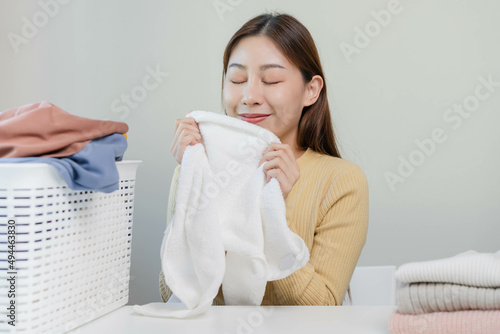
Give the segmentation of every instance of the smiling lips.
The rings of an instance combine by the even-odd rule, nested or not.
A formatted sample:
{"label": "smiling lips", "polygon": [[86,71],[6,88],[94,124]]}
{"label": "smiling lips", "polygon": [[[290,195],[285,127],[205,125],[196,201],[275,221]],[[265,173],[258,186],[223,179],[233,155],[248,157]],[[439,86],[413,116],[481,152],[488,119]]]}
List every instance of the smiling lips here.
{"label": "smiling lips", "polygon": [[271,115],[246,113],[244,114],[240,114],[240,119],[253,124],[260,122],[267,118],[267,117]]}

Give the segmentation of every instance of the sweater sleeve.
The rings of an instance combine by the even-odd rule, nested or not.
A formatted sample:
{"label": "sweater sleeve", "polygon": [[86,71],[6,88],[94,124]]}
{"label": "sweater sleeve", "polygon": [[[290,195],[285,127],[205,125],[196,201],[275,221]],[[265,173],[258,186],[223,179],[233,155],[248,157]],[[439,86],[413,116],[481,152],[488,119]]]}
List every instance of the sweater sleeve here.
{"label": "sweater sleeve", "polygon": [[[175,169],[173,175],[170,188],[168,201],[167,212],[167,227],[171,220],[175,211],[176,193],[178,182],[179,175],[180,171],[180,164]],[[160,294],[163,302],[167,302],[171,296],[172,292],[166,284],[163,272],[161,269],[159,276],[159,282]]]}
{"label": "sweater sleeve", "polygon": [[285,278],[273,282],[275,293],[280,305],[341,305],[346,291],[360,255],[366,241],[368,225],[368,185],[365,175],[359,166],[352,165],[341,171],[328,187],[326,195],[319,210],[319,222],[315,227],[314,238],[309,261],[304,267]]}

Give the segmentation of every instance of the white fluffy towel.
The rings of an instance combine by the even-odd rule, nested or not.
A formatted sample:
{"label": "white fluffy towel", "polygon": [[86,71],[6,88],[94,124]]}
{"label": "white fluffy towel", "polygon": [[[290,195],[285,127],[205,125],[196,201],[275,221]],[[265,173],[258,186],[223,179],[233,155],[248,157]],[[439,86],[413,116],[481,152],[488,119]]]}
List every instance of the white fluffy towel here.
{"label": "white fluffy towel", "polygon": [[396,270],[395,276],[398,281],[408,283],[426,282],[445,283],[459,284],[478,287],[489,288],[496,288],[500,287],[500,251],[493,253],[481,253],[474,250],[470,250],[449,258],[418,262],[404,264]]}
{"label": "white fluffy towel", "polygon": [[166,283],[174,294],[167,303],[154,303],[133,306],[136,312],[150,316],[183,318],[203,313],[210,307],[222,283],[225,304],[230,305],[261,305],[267,282],[284,278],[303,267],[309,261],[309,252],[303,240],[289,229],[286,218],[286,207],[279,183],[274,177],[266,184],[263,165],[258,166],[264,150],[272,143],[280,143],[279,138],[269,131],[256,125],[229,116],[198,110],[187,114],[198,122],[202,138],[202,142],[186,148],[182,159],[175,204],[175,212],[165,232],[161,248],[161,261]]}

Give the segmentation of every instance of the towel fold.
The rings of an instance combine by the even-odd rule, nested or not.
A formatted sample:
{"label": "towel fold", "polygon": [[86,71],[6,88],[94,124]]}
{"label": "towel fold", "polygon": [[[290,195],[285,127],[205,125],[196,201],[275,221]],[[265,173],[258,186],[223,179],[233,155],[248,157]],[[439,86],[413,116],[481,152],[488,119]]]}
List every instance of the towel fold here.
{"label": "towel fold", "polygon": [[397,302],[399,312],[403,314],[420,314],[424,313],[469,310],[500,310],[500,288],[480,288],[456,284],[440,283],[402,283],[397,288]]}
{"label": "towel fold", "polygon": [[392,315],[389,322],[390,334],[496,334],[500,333],[500,311],[475,311],[438,312],[428,313],[417,315],[402,314],[397,312]]}
{"label": "towel fold", "polygon": [[395,276],[398,281],[408,283],[427,282],[459,284],[478,287],[492,288],[496,288],[500,287],[500,251],[493,253],[481,253],[471,250],[449,258],[404,264],[396,270]]}
{"label": "towel fold", "polygon": [[162,305],[155,303],[134,306],[135,311],[144,315],[172,317],[186,317],[204,312],[212,303],[222,283],[224,298],[227,305],[261,305],[267,282],[284,278],[305,265],[309,259],[309,252],[303,240],[288,228],[285,203],[278,180],[274,177],[266,184],[263,165],[258,166],[263,152],[271,143],[281,142],[272,132],[253,124],[224,115],[198,110],[187,114],[198,123],[203,140],[196,145],[186,147],[182,160],[178,183],[174,215],[165,232],[160,252],[165,282],[181,303]]}
{"label": "towel fold", "polygon": [[42,101],[7,110],[0,114],[0,158],[31,157],[64,157],[72,155],[83,149],[91,140],[115,133],[125,134],[128,130],[127,123],[111,121],[90,119],[73,115],[46,101]]}

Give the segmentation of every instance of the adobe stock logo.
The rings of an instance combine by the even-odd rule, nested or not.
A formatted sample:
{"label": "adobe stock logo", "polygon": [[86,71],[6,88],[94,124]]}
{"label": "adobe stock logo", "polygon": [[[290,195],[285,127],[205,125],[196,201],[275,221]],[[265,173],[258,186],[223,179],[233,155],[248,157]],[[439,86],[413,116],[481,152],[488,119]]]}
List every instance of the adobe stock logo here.
{"label": "adobe stock logo", "polygon": [[213,0],[212,4],[220,20],[223,21],[224,19],[224,13],[227,12],[232,11],[244,1],[245,0]]}
{"label": "adobe stock logo", "polygon": [[165,78],[169,76],[169,73],[161,71],[159,64],[156,64],[155,70],[151,66],[147,66],[146,69],[147,74],[143,77],[141,85],[136,85],[130,90],[130,94],[126,94],[122,93],[119,98],[114,99],[111,104],[111,111],[114,113],[119,114],[120,119],[124,119],[128,117],[130,113],[130,109],[136,109],[139,105],[139,103],[145,100],[150,92],[158,88]]}
{"label": "adobe stock logo", "polygon": [[33,15],[31,20],[24,16],[20,19],[23,23],[21,30],[21,35],[11,32],[6,35],[16,55],[19,51],[19,47],[23,44],[26,44],[38,35],[40,29],[44,28],[48,23],[50,19],[55,17],[60,12],[60,5],[64,5],[70,2],[70,0],[50,0],[44,1],[42,0],[37,3],[42,8]]}
{"label": "adobe stock logo", "polygon": [[[258,328],[262,326],[267,318],[269,318],[274,312],[274,307],[270,306],[259,306],[261,307],[256,307],[254,311],[253,311],[245,318],[241,316],[237,316],[237,322],[238,324],[236,330],[236,334],[251,334],[259,332]],[[224,334],[231,334],[226,331],[224,331]]]}
{"label": "adobe stock logo", "polygon": [[382,9],[378,11],[373,10],[369,13],[374,19],[369,21],[364,25],[363,31],[360,27],[356,26],[354,28],[355,33],[352,44],[342,41],[339,46],[347,62],[350,63],[353,61],[353,56],[361,53],[361,50],[366,48],[370,44],[372,40],[380,34],[382,30],[388,26],[392,21],[394,15],[401,13],[403,8],[399,0],[390,0],[387,5],[387,9]]}
{"label": "adobe stock logo", "polygon": [[[384,177],[392,192],[395,192],[397,183],[403,183],[408,178],[415,173],[417,167],[423,165],[427,158],[431,156],[436,152],[438,145],[444,143],[448,138],[446,130],[441,127],[435,127],[431,132],[430,138],[417,139],[413,140],[417,148],[410,152],[407,158],[402,155],[398,155],[399,165],[396,172],[386,171]],[[490,98],[495,91],[500,87],[500,82],[494,81],[492,73],[486,78],[480,75],[478,78],[479,83],[476,86],[473,93],[465,97],[461,103],[455,103],[444,111],[442,117],[445,123],[450,123],[453,130],[459,129],[463,123],[464,119],[470,118],[473,112],[477,110],[482,102]]]}

